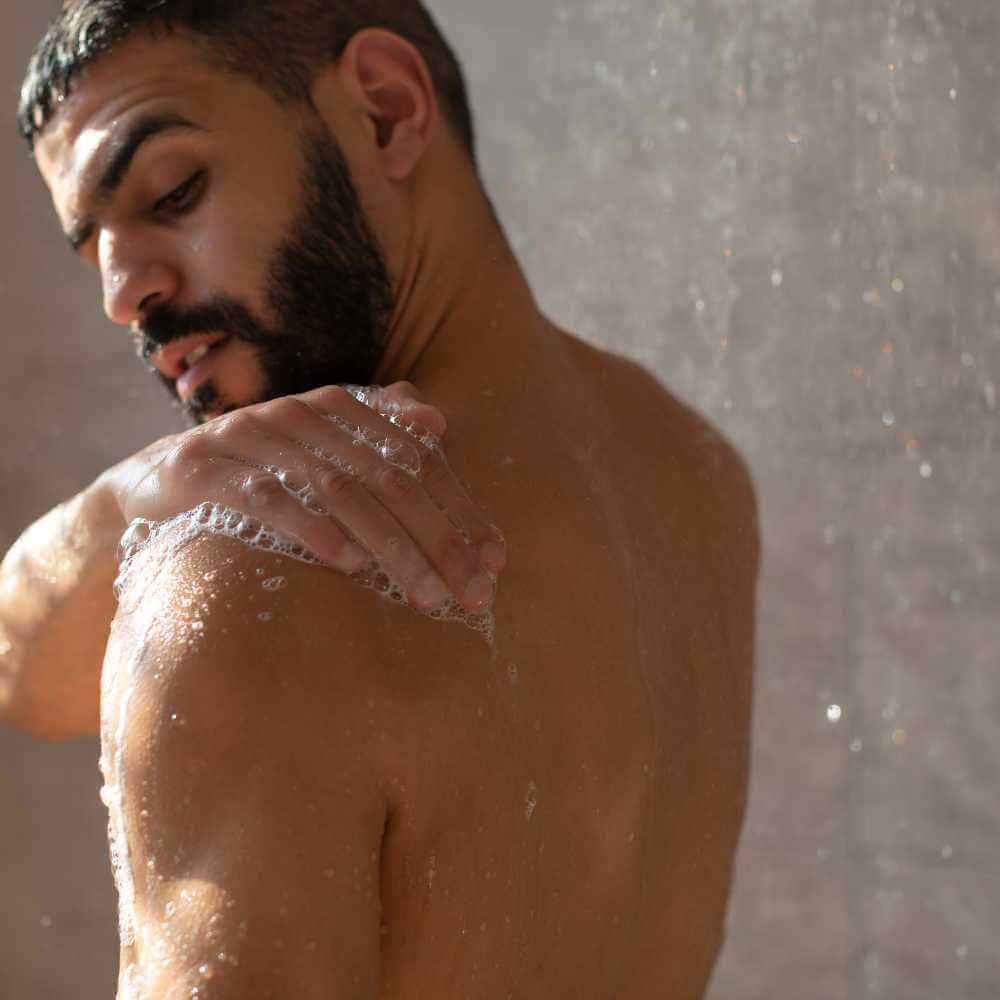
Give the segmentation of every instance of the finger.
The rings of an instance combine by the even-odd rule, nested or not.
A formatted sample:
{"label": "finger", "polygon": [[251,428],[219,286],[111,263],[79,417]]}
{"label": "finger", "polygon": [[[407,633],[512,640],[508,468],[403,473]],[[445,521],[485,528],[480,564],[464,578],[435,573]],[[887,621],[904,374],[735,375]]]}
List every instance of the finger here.
{"label": "finger", "polygon": [[452,470],[443,451],[434,449],[424,458],[421,471],[421,480],[432,502],[448,519],[477,553],[481,562],[494,574],[500,573],[506,566],[506,543],[503,535],[472,500]]}
{"label": "finger", "polygon": [[421,426],[438,437],[443,437],[447,430],[447,422],[443,413],[421,397],[415,386],[408,382],[398,382],[386,387],[376,388],[370,391],[371,405],[385,416],[399,415],[404,421]]}
{"label": "finger", "polygon": [[[481,561],[493,573],[499,573],[506,565],[506,547],[502,536],[472,501],[449,467],[442,451],[434,442],[422,442],[420,466],[421,478],[434,503],[462,533]],[[411,455],[409,447],[394,429],[360,403],[348,392],[339,387],[317,391],[299,397],[314,409],[332,419],[342,421],[347,425],[356,424],[368,445],[388,444],[390,449],[397,449],[407,456]],[[389,390],[410,396],[417,391],[408,383],[397,383]],[[413,461],[400,462],[395,455],[387,455],[388,460],[413,470]],[[372,390],[362,390],[370,400]]]}
{"label": "finger", "polygon": [[[383,571],[401,587],[408,600],[421,609],[441,606],[448,596],[449,587],[411,536],[376,494],[392,492],[395,481],[377,482],[377,491],[371,487],[373,465],[384,468],[418,487],[410,503],[423,503],[441,523],[440,530],[454,535],[454,543],[465,551],[466,545],[434,507],[415,479],[384,460],[373,449],[359,444],[341,428],[334,426],[300,402],[289,400],[270,406],[267,424],[245,409],[217,423],[218,449],[253,440],[253,468],[243,475],[238,485],[241,495],[232,504],[283,529],[288,528],[317,555],[341,568],[351,559],[350,572],[358,569],[355,550],[344,550],[344,537],[356,542],[377,559]],[[318,447],[314,441],[295,441],[271,429],[282,423],[293,425],[295,432],[309,436],[304,424],[311,422],[323,432],[325,448]],[[229,461],[235,464],[250,460],[243,450]],[[292,510],[279,491],[303,509]],[[245,494],[252,495],[249,510]],[[465,552],[466,561],[475,557]]]}
{"label": "finger", "polygon": [[447,430],[447,424],[443,415],[438,409],[409,395],[402,382],[389,389],[374,387],[326,387],[296,397],[330,418],[343,420],[371,434],[385,436],[388,432],[418,440],[427,447],[437,447],[441,435]]}
{"label": "finger", "polygon": [[[388,494],[399,489],[402,481],[415,485],[414,493],[404,499],[410,504],[419,503],[420,483],[401,470],[383,463],[387,475],[382,481],[374,481],[367,463],[378,464],[377,455],[363,455],[359,467],[338,463],[316,471],[312,480],[316,490],[316,502],[329,510],[357,541],[375,557],[381,570],[401,588],[410,603],[421,609],[429,610],[444,604],[452,587],[433,566],[423,543],[419,547],[413,536],[383,501]],[[455,558],[473,559],[461,538],[452,532],[454,546],[459,550]],[[424,539],[431,533],[424,530]]]}
{"label": "finger", "polygon": [[227,480],[219,498],[226,506],[251,516],[267,527],[300,543],[304,549],[329,566],[349,574],[358,572],[369,562],[369,554],[350,537],[348,533],[329,516],[310,509],[288,491],[273,474],[260,469],[241,467],[235,462],[230,464]]}
{"label": "finger", "polygon": [[[370,559],[369,555],[355,544],[346,528],[332,519],[326,509],[316,504],[311,484],[327,466],[296,442],[273,432],[268,424],[259,420],[249,407],[209,424],[197,440],[190,439],[187,448],[178,449],[179,477],[196,477],[201,499],[216,499],[261,519],[284,533],[292,534],[324,562],[344,572],[355,573]],[[221,494],[209,484],[223,482]]]}
{"label": "finger", "polygon": [[[407,537],[424,552],[453,595],[469,610],[481,610],[493,600],[494,582],[483,569],[496,573],[505,565],[502,539],[473,505],[437,450],[421,448],[423,458],[416,463],[400,462],[390,449],[399,444],[400,434],[390,425],[372,423],[381,419],[375,414],[361,415],[367,426],[387,435],[381,447],[376,447],[378,436],[374,432],[356,435],[346,432],[352,423],[342,415],[358,416],[343,399],[343,394],[325,395],[323,404],[338,421],[332,424],[320,414],[317,404],[304,404],[302,400],[274,401],[269,411],[270,419],[287,434],[297,434],[306,448],[341,468],[349,468],[380,504],[390,512]],[[386,570],[402,580],[412,579],[412,549],[396,537],[394,547],[387,549],[378,525],[385,523],[377,512],[368,510],[360,498],[343,492],[337,476],[329,480],[337,492],[333,497],[319,494],[318,500],[363,544],[384,562]],[[431,482],[439,500],[434,499],[424,483]],[[316,419],[294,409],[304,405]],[[399,447],[414,449],[404,441]]]}

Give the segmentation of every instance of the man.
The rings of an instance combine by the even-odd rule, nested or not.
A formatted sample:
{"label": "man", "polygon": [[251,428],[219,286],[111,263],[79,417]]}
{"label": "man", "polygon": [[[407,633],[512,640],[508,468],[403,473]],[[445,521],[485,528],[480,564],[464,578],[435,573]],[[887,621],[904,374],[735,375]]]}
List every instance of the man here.
{"label": "man", "polygon": [[[309,391],[332,382],[415,383],[450,421],[449,457],[504,531],[511,558],[495,601],[493,647],[476,632],[385,601],[346,576],[207,532],[155,557],[117,617],[105,660],[102,735],[122,906],[122,997],[487,997],[685,998],[702,996],[718,952],[746,796],[757,534],[752,488],[739,460],[722,439],[633,365],[578,342],[541,315],[477,178],[471,122],[456,61],[419,3],[74,1],[28,76],[21,119],[71,243],[101,271],[109,317],[135,330],[143,351],[203,427],[130,460],[42,530],[37,544],[79,553],[108,547],[87,532],[183,510],[184,488],[276,522],[334,566],[358,568],[350,540],[386,564],[406,548],[404,591],[423,612],[441,605],[446,586],[470,613],[492,606],[488,579],[505,565],[501,542],[450,478],[440,456],[339,391]],[[6,633],[39,635],[48,608],[65,605],[58,629],[80,624],[85,557],[53,598],[30,572],[31,537],[5,562]],[[303,489],[345,529],[332,543],[327,519],[293,499]],[[436,410],[408,405],[406,418],[443,431]],[[44,674],[27,688],[56,691],[60,677]],[[16,616],[18,593],[34,610]],[[360,448],[349,429],[369,428]]]}

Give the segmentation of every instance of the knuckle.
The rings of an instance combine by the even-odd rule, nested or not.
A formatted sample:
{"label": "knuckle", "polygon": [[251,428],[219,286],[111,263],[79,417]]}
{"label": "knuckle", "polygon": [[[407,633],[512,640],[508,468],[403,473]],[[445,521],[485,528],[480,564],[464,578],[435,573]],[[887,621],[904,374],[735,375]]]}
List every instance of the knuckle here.
{"label": "knuckle", "polygon": [[346,407],[354,398],[346,389],[339,385],[325,387],[316,391],[317,399],[325,406],[338,411]]}
{"label": "knuckle", "polygon": [[200,437],[185,439],[178,444],[165,455],[159,467],[161,475],[182,479],[201,474],[209,464],[212,456],[212,447]]}
{"label": "knuckle", "polygon": [[173,447],[166,455],[164,459],[164,465],[176,468],[197,460],[205,456],[208,450],[201,436],[185,438]]}
{"label": "knuckle", "polygon": [[268,473],[255,471],[246,475],[243,480],[243,491],[255,508],[271,508],[284,496],[284,489],[279,481]]}
{"label": "knuckle", "polygon": [[216,437],[225,439],[252,433],[258,428],[257,417],[243,409],[230,414],[226,415],[214,423],[213,430]]}
{"label": "knuckle", "polygon": [[435,452],[428,450],[422,464],[422,477],[427,486],[434,488],[439,488],[451,483],[453,478],[450,468]]}
{"label": "knuckle", "polygon": [[290,423],[301,419],[312,412],[308,404],[295,397],[283,397],[270,401],[267,405],[267,417],[278,423]]}
{"label": "knuckle", "polygon": [[402,380],[391,385],[389,389],[393,394],[401,397],[407,399],[419,400],[419,392],[413,383],[407,380]]}
{"label": "knuckle", "polygon": [[356,478],[347,471],[335,467],[322,470],[316,478],[316,485],[325,497],[333,499],[343,496],[353,490],[357,484]]}
{"label": "knuckle", "polygon": [[394,466],[388,466],[381,469],[376,475],[376,485],[379,491],[388,499],[399,501],[406,501],[412,496],[419,484],[417,480],[400,469]]}

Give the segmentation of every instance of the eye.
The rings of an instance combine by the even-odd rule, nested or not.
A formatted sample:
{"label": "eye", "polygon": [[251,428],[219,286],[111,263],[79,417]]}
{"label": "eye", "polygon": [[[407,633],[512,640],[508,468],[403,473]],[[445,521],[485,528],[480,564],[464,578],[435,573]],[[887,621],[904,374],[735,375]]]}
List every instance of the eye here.
{"label": "eye", "polygon": [[205,171],[200,171],[158,201],[153,208],[155,213],[179,214],[192,207],[200,190],[201,182],[205,175]]}

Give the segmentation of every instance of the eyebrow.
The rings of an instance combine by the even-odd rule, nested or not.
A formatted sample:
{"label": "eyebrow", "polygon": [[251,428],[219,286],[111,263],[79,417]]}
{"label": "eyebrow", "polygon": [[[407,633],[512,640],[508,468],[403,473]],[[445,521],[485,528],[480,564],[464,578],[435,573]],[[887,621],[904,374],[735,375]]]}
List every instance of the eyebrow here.
{"label": "eyebrow", "polygon": [[[114,140],[109,144],[113,151],[102,171],[93,193],[87,200],[105,203],[110,200],[122,185],[138,152],[145,143],[155,137],[177,130],[207,130],[178,114],[168,113],[140,118],[132,125],[123,137]],[[74,220],[65,235],[72,250],[77,254],[95,233],[96,225],[92,219],[85,217]]]}

